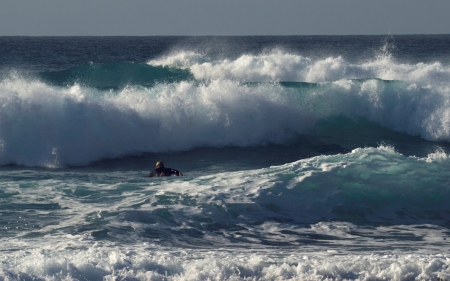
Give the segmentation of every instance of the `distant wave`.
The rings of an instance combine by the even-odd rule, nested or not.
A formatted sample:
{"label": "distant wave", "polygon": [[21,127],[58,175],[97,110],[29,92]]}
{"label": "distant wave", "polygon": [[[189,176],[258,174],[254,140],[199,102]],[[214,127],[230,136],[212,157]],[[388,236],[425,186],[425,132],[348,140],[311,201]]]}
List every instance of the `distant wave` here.
{"label": "distant wave", "polygon": [[450,66],[445,65],[440,62],[411,64],[399,63],[387,52],[382,52],[370,60],[357,64],[348,62],[340,56],[321,59],[314,59],[278,50],[257,55],[243,55],[235,59],[214,60],[205,55],[189,51],[180,51],[149,61],[148,65],[189,69],[196,79],[228,79],[247,82],[262,82],[279,81],[302,82],[328,82],[341,80],[375,78],[386,80],[399,80],[411,83],[416,83],[425,87],[442,87],[448,92],[450,77]]}

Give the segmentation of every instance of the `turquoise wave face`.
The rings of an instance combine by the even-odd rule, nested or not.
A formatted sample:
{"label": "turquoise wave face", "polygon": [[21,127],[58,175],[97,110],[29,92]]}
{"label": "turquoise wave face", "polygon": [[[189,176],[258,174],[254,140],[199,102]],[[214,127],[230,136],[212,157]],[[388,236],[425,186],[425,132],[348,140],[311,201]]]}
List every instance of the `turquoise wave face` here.
{"label": "turquoise wave face", "polygon": [[60,86],[71,86],[75,84],[102,89],[118,89],[127,86],[137,86],[150,87],[157,83],[170,83],[193,79],[192,75],[186,70],[158,66],[154,67],[146,64],[130,63],[121,62],[121,63],[86,64],[72,67],[66,70],[42,72],[37,75],[41,80],[51,85]]}

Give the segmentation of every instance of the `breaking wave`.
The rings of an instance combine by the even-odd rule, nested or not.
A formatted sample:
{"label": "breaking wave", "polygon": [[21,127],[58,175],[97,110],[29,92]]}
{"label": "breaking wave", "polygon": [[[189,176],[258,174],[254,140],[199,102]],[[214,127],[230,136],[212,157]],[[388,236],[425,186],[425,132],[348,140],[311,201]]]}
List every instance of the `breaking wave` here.
{"label": "breaking wave", "polygon": [[0,164],[47,165],[80,165],[107,157],[115,157],[126,154],[144,152],[161,152],[187,150],[201,146],[238,146],[261,145],[269,143],[283,143],[301,134],[307,134],[313,130],[317,121],[340,117],[364,119],[392,130],[422,137],[434,141],[450,141],[450,97],[441,91],[399,81],[387,81],[376,79],[349,80],[321,83],[268,83],[244,84],[230,80],[213,80],[209,82],[184,81],[172,83],[160,83],[150,87],[136,86],[127,86],[117,90],[104,90],[75,84],[69,87],[52,86],[40,81],[21,78],[10,78],[0,81],[0,101],[2,105],[0,112]]}

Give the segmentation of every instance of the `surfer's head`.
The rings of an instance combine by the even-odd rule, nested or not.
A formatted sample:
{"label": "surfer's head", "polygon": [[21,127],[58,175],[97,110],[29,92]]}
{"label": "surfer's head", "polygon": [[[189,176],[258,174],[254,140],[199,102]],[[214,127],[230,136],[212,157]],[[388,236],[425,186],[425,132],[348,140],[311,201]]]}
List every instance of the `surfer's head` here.
{"label": "surfer's head", "polygon": [[156,164],[156,168],[164,168],[164,164],[163,161],[157,161]]}

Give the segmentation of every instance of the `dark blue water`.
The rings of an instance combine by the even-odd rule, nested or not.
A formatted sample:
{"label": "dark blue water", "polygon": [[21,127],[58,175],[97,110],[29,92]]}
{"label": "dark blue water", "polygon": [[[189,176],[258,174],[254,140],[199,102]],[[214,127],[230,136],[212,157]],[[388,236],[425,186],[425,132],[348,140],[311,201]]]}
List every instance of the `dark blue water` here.
{"label": "dark blue water", "polygon": [[343,56],[347,61],[356,62],[373,58],[373,54],[386,49],[397,61],[415,63],[436,61],[448,63],[450,58],[447,51],[450,46],[450,35],[404,35],[402,36],[265,36],[243,37],[99,37],[1,37],[0,62],[3,69],[16,68],[23,71],[37,71],[66,70],[74,66],[90,63],[101,63],[122,62],[145,63],[149,60],[177,50],[192,50],[207,54],[213,57],[224,57],[236,58],[243,54],[256,54],[276,48],[281,48],[304,56],[321,58]]}

